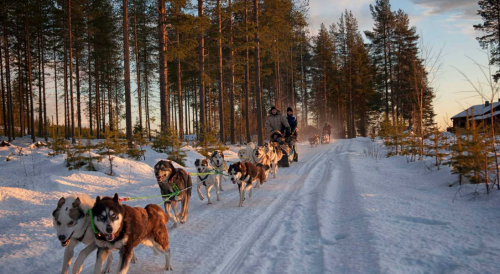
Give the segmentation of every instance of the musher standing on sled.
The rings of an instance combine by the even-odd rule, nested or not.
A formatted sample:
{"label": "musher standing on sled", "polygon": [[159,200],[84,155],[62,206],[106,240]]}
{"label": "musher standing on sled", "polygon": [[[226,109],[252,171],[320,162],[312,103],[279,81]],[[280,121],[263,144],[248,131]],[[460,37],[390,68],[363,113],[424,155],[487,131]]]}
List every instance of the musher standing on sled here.
{"label": "musher standing on sled", "polygon": [[[273,141],[278,141],[277,139],[278,135],[273,133],[273,132],[278,131],[282,133],[282,134],[285,133],[285,136],[291,134],[291,129],[289,124],[287,118],[285,118],[275,106],[272,106],[268,116],[265,123],[265,127],[268,132],[268,134],[273,134],[273,136],[270,136],[270,140]],[[283,128],[285,129],[286,133],[282,132]],[[281,145],[284,142],[280,142]]]}
{"label": "musher standing on sled", "polygon": [[[295,116],[293,116],[293,112],[291,108],[287,108],[287,117],[283,116],[277,108],[273,106],[270,111],[269,115],[266,120],[265,127],[271,135],[270,138],[271,141],[277,141],[281,145],[285,144],[280,138],[282,138],[284,133],[285,138],[290,137],[295,134],[295,130],[297,126],[297,122]],[[295,143],[293,139],[289,142],[291,147],[295,151]],[[294,160],[297,161],[297,154],[295,153]],[[291,125],[289,121],[293,123]]]}

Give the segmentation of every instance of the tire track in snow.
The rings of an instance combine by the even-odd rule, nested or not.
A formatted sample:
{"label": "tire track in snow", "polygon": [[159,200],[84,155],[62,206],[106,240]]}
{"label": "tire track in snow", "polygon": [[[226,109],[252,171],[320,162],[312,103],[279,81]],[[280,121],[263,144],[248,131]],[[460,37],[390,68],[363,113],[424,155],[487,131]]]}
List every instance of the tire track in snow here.
{"label": "tire track in snow", "polygon": [[[381,273],[378,253],[373,243],[373,234],[370,230],[370,222],[367,215],[364,210],[362,201],[356,187],[356,183],[351,169],[349,149],[352,143],[352,140],[344,140],[348,143],[347,148],[344,143],[339,146],[334,157],[331,158],[331,162],[334,169],[335,184],[328,185],[329,190],[325,192],[324,200],[326,204],[332,204],[337,209],[332,216],[321,216],[326,224],[321,234],[325,238],[333,242],[333,245],[325,245],[326,254],[339,254],[327,261],[326,258],[328,272],[333,271],[337,273]],[[325,196],[334,194],[334,197]],[[332,238],[333,231],[335,233]]]}

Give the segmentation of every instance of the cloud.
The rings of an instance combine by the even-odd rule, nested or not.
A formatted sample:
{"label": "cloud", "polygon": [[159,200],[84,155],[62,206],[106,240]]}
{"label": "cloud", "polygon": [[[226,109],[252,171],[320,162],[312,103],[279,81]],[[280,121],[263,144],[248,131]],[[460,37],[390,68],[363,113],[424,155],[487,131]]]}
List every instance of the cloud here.
{"label": "cloud", "polygon": [[352,11],[354,16],[358,22],[359,31],[364,31],[373,27],[373,19],[372,21],[369,8],[369,4],[373,4],[374,0],[338,0],[334,1],[318,0],[309,0],[309,27],[312,35],[316,35],[322,22],[327,28],[327,30],[332,23],[337,23],[341,15],[345,10]]}
{"label": "cloud", "polygon": [[473,0],[409,0],[413,3],[425,9],[426,9],[424,15],[428,16],[448,14],[454,14],[452,20],[472,20],[477,19],[477,11],[479,8],[477,1]]}

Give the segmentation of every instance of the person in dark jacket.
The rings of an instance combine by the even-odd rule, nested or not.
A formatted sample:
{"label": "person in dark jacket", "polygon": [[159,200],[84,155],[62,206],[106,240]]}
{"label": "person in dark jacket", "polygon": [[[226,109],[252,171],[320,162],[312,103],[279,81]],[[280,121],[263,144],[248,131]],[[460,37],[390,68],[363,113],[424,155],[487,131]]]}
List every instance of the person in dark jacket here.
{"label": "person in dark jacket", "polygon": [[287,110],[287,115],[286,117],[291,130],[290,130],[292,135],[293,135],[297,127],[297,120],[295,116],[293,114],[293,109],[290,107],[288,107]]}
{"label": "person in dark jacket", "polygon": [[325,134],[325,133],[329,135],[330,137],[331,135],[331,126],[327,123],[325,123],[325,126],[323,128],[323,134]]}
{"label": "person in dark jacket", "polygon": [[297,149],[295,143],[295,141],[297,137],[297,119],[293,114],[293,109],[290,107],[288,107],[287,110],[287,115],[286,117],[288,121],[288,123],[290,127],[290,131],[291,139],[290,144],[295,153],[294,154],[294,161],[298,161],[298,156]]}

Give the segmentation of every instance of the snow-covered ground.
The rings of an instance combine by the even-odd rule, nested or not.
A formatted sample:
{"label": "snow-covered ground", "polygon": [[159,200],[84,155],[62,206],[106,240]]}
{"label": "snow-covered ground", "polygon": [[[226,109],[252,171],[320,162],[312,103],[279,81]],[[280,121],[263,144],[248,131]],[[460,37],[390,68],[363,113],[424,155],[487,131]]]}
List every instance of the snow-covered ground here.
{"label": "snow-covered ground", "polygon": [[[300,162],[279,170],[277,179],[270,178],[241,208],[237,207],[239,195],[235,186],[228,181],[222,183],[225,190],[221,195],[221,201],[208,205],[193,192],[187,223],[175,229],[169,229],[174,273],[499,273],[497,259],[500,253],[500,241],[498,234],[500,219],[500,197],[497,190],[490,195],[473,196],[472,185],[457,194],[458,186],[447,187],[456,180],[447,167],[430,171],[423,162],[407,163],[404,157],[374,159],[364,154],[371,142],[367,137],[350,140],[335,140],[331,144],[310,148],[308,144],[299,144]],[[67,171],[63,155],[47,158],[48,149],[22,149],[26,156],[13,156],[11,161],[5,162],[6,155],[16,151],[16,147],[0,148],[0,273],[59,273],[64,250],[56,238],[51,215],[59,198],[69,194],[83,192],[92,196],[101,195],[142,196],[160,194],[151,167],[165,156],[147,148],[146,161],[138,162],[127,159],[116,159],[115,176],[105,175],[107,168],[104,162],[98,165],[99,171]],[[162,273],[163,258],[154,256],[150,248],[140,247],[136,250],[139,261],[130,267],[129,273]],[[189,147],[187,166],[192,172],[194,159],[201,156]],[[88,256],[83,273],[92,273],[95,256]],[[134,207],[162,201],[157,199],[126,202]],[[237,148],[233,146],[229,161],[235,161]],[[12,144],[26,147],[28,140],[23,139]],[[113,273],[118,261],[115,256]]]}

